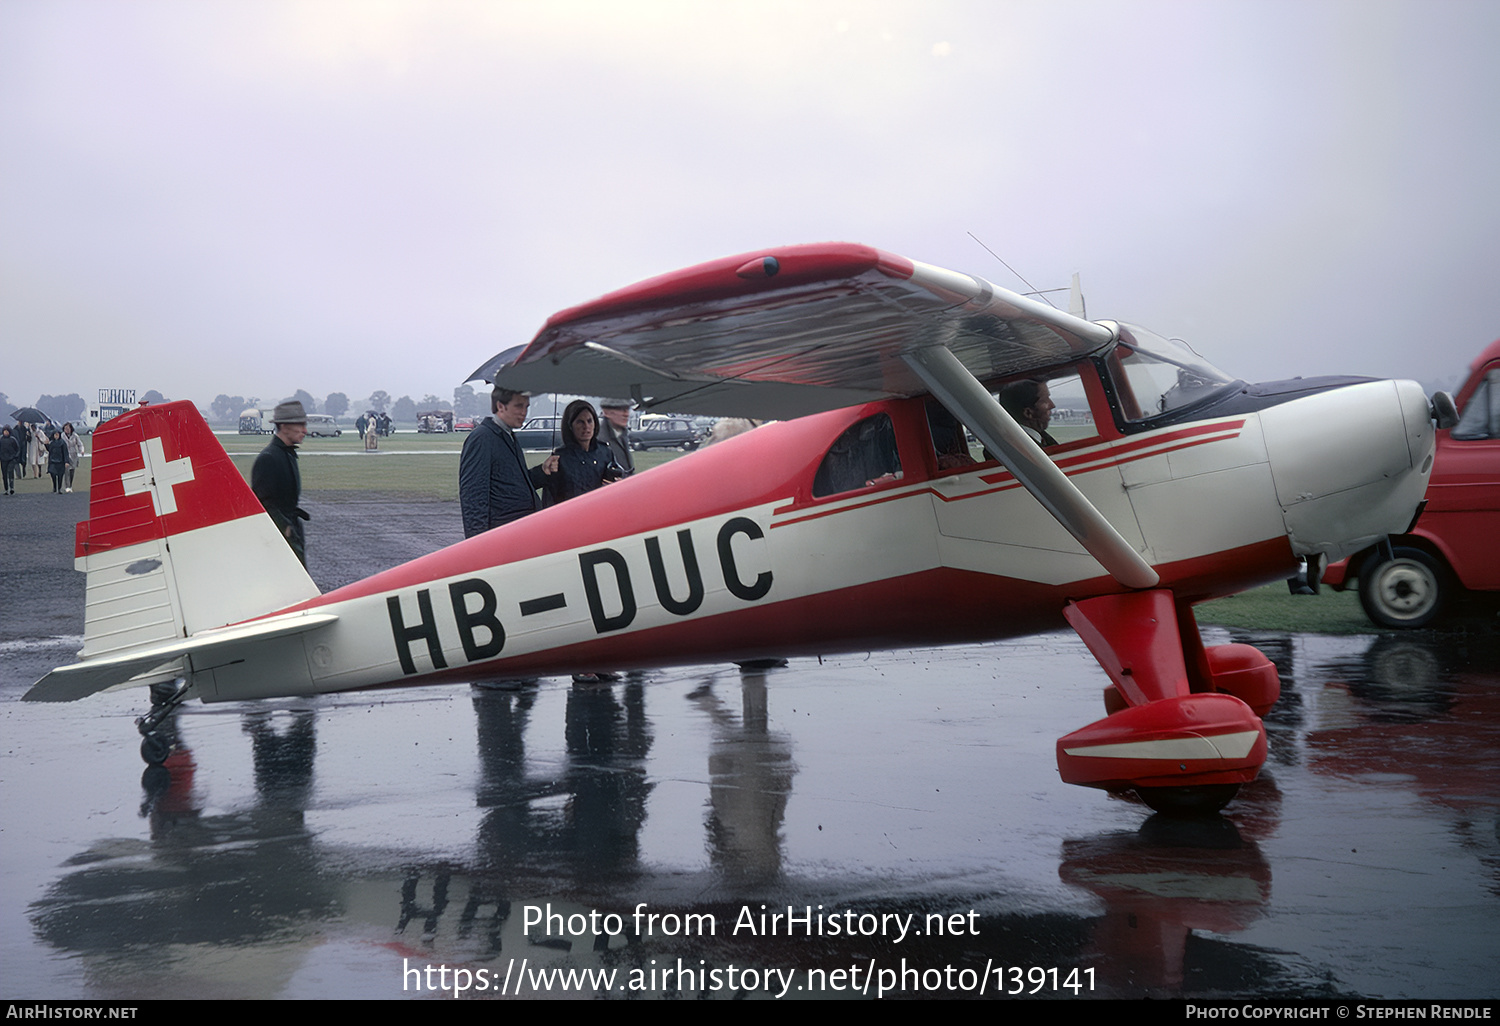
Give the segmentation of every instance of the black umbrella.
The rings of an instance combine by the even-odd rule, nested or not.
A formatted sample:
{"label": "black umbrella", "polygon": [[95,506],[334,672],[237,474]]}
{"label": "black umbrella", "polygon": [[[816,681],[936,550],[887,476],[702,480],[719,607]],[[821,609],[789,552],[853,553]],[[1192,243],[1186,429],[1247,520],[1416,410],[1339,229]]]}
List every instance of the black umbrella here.
{"label": "black umbrella", "polygon": [[31,424],[46,424],[51,422],[51,418],[34,407],[26,407],[15,410],[12,415],[19,422]]}

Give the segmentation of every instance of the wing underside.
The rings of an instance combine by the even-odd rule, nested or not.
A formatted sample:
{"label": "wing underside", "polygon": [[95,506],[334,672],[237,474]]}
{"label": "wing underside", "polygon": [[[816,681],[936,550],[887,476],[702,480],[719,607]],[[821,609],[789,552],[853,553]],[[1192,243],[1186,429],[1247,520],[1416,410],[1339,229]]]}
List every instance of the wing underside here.
{"label": "wing underside", "polygon": [[498,354],[470,376],[522,390],[632,397],[645,406],[685,412],[787,419],[870,400],[918,395],[928,389],[903,359],[903,354],[937,345],[948,349],[977,379],[991,379],[1063,363],[1109,344],[1113,331],[995,286],[981,278],[940,269],[861,246],[826,244],[792,247],[733,257],[643,282],[554,316],[526,348]]}
{"label": "wing underside", "polygon": [[786,419],[869,401],[932,394],[958,419],[969,426],[1049,511],[1107,570],[1128,587],[1154,587],[1159,576],[993,399],[982,382],[1068,364],[1113,343],[1117,331],[999,288],[980,278],[906,260],[868,247],[828,243],[733,257],[649,280],[554,316],[526,349],[501,353],[470,375],[523,391],[578,393],[636,399],[637,405],[680,412]]}

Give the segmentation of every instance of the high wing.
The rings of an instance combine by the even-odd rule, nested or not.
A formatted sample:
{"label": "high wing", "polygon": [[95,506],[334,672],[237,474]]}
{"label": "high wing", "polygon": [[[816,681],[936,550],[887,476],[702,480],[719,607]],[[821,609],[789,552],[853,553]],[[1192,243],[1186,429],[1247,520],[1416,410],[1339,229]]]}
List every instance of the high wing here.
{"label": "high wing", "polygon": [[470,375],[523,391],[580,393],[634,398],[641,408],[787,419],[868,401],[932,393],[994,453],[1101,565],[1128,587],[1152,587],[1158,575],[981,387],[980,381],[1069,363],[1113,343],[1117,331],[999,288],[981,278],[912,261],[873,248],[849,244],[815,244],[727,258],[645,281],[553,316],[525,350],[502,352]]}
{"label": "high wing", "polygon": [[787,247],[722,259],[644,281],[552,316],[530,345],[501,352],[469,376],[524,391],[576,393],[635,398],[641,406],[678,412],[787,419],[877,399],[906,397],[930,391],[903,356],[934,345],[947,348],[974,377],[984,380],[1065,363],[1110,344],[1115,331],[1000,288],[976,276],[952,272],[861,245],[830,243]]}

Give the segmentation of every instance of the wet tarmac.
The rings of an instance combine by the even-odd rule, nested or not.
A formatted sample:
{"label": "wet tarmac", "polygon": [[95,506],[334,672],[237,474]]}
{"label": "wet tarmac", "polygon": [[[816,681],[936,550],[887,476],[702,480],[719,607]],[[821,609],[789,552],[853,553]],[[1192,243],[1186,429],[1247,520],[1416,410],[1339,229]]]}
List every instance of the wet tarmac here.
{"label": "wet tarmac", "polygon": [[[0,992],[20,998],[426,997],[438,993],[574,996],[984,996],[1496,998],[1500,987],[1500,646],[1492,622],[1392,636],[1232,635],[1260,645],[1282,670],[1284,697],[1271,717],[1268,768],[1219,818],[1185,823],[1154,817],[1135,803],[1058,782],[1054,739],[1102,715],[1102,674],[1074,635],[1060,633],[986,647],[832,657],[754,673],[723,665],[654,672],[606,686],[546,678],[534,691],[502,692],[451,686],[304,700],[185,707],[176,720],[181,747],[165,768],[143,773],[133,721],[147,700],[133,691],[62,705],[21,704],[23,690],[80,645],[82,577],[71,569],[72,526],[87,497],[34,495],[6,501],[0,632]],[[455,504],[309,495],[311,571],[323,588],[339,585],[457,538]]]}

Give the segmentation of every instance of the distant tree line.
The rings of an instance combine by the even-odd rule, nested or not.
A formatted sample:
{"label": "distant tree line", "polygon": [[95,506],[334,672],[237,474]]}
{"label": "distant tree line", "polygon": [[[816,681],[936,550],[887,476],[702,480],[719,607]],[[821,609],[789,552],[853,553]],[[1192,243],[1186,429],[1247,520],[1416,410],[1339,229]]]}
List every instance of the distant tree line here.
{"label": "distant tree line", "polygon": [[[33,403],[29,404],[59,423],[71,422],[82,423],[90,402],[74,392],[64,395],[42,395]],[[0,417],[8,423],[12,414],[22,407],[12,403],[5,394],[0,393]],[[139,402],[160,403],[168,401],[159,391],[150,390],[137,397]]]}
{"label": "distant tree line", "polygon": [[[378,390],[365,398],[352,401],[345,392],[331,392],[321,403],[305,390],[299,389],[281,401],[300,400],[308,413],[322,413],[340,418],[370,411],[389,414],[397,422],[414,422],[419,412],[434,410],[451,410],[457,417],[488,415],[488,390],[478,393],[467,383],[454,389],[451,402],[429,393],[417,400],[406,394],[394,400],[385,390]],[[89,401],[74,392],[66,395],[42,395],[32,405],[58,422],[83,422]],[[212,420],[219,423],[235,423],[244,409],[262,407],[263,400],[256,396],[221,394],[214,398],[207,412]],[[11,415],[20,407],[0,392],[0,419],[9,424]],[[139,396],[140,401],[154,403],[167,402],[165,395],[153,389]],[[266,406],[276,405],[267,399]]]}
{"label": "distant tree line", "polygon": [[[322,413],[338,418],[358,415],[365,412],[386,413],[397,422],[413,422],[419,413],[431,410],[451,410],[458,416],[483,416],[488,414],[487,394],[476,394],[472,387],[466,384],[455,388],[451,402],[429,393],[417,401],[407,394],[395,399],[385,390],[378,390],[363,399],[352,400],[343,392],[331,392],[321,403],[306,390],[300,389],[280,401],[300,401],[307,413]],[[249,408],[262,409],[262,399],[252,396],[248,397],[220,393],[209,406],[209,413],[214,421],[226,423],[236,421],[243,410]],[[265,406],[276,405],[266,400]]]}
{"label": "distant tree line", "polygon": [[[66,395],[53,395],[43,394],[31,405],[58,423],[72,422],[81,423],[87,410],[87,401],[74,392]],[[22,407],[11,403],[5,393],[0,393],[0,419],[9,424],[13,413]]]}

